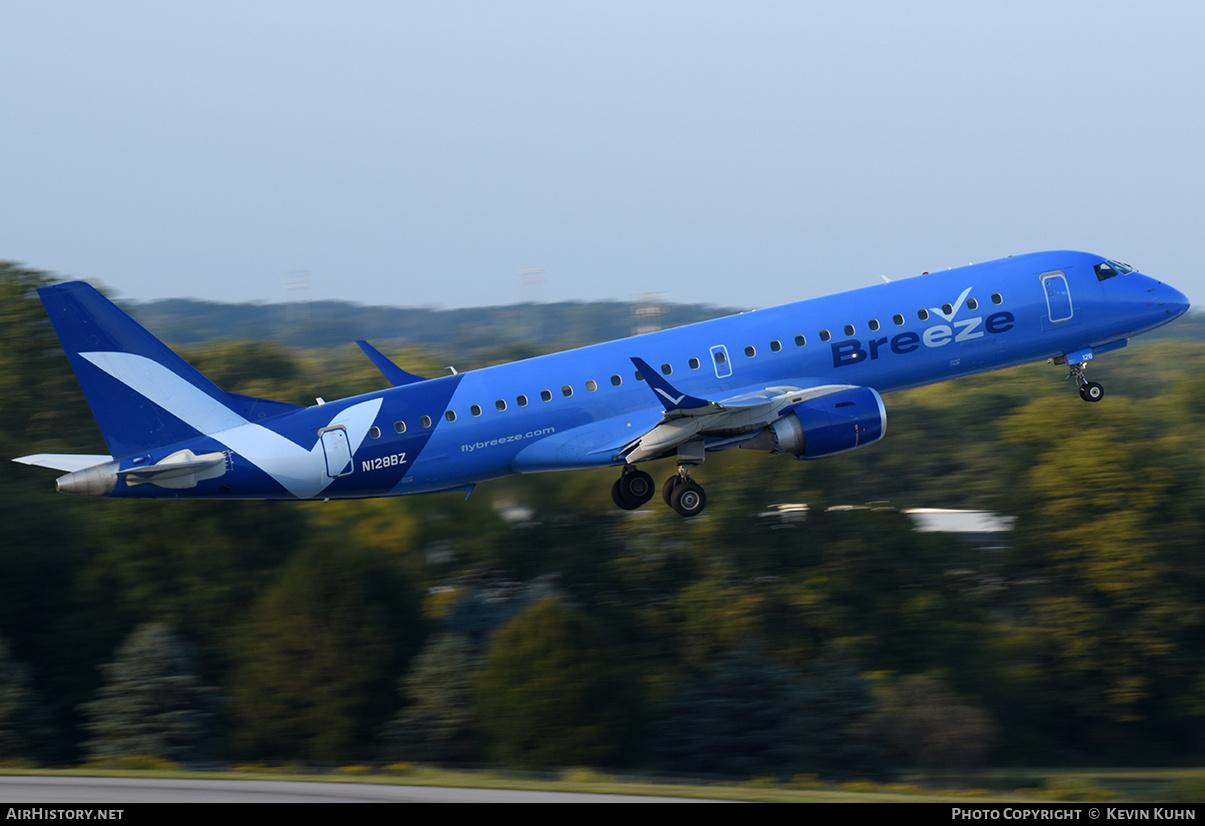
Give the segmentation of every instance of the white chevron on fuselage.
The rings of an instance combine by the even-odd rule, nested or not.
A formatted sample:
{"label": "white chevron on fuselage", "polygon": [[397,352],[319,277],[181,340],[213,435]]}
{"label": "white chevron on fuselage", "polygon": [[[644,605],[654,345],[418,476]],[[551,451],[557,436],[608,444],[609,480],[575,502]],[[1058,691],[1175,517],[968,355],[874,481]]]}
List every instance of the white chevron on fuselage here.
{"label": "white chevron on fuselage", "polygon": [[[200,435],[208,435],[269,475],[297,498],[314,498],[333,481],[325,474],[325,461],[320,438],[308,450],[264,426],[247,422],[242,416],[157,362],[136,354],[101,351],[80,353],[82,357],[125,385],[197,430]],[[338,410],[325,426],[343,425],[346,429],[352,454],[360,447],[383,401],[378,397]]]}

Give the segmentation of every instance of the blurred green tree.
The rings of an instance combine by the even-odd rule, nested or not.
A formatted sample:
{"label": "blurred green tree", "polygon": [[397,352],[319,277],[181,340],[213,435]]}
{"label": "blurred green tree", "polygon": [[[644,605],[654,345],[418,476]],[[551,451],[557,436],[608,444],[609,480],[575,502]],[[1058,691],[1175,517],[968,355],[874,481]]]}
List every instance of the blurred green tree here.
{"label": "blurred green tree", "polygon": [[967,769],[979,764],[990,752],[995,740],[995,726],[987,712],[957,699],[939,680],[912,674],[878,690],[878,706],[857,729],[860,737],[878,739],[884,742],[896,758],[909,766],[933,769]]}
{"label": "blurred green tree", "polygon": [[28,666],[12,657],[7,641],[0,637],[0,762],[23,760],[38,762],[47,755],[55,735],[44,707],[35,693],[31,670]]}
{"label": "blurred green tree", "polygon": [[669,699],[658,705],[652,712],[649,755],[655,766],[664,772],[729,775],[747,777],[761,775],[790,776],[799,771],[802,757],[800,746],[805,733],[801,727],[802,697],[796,673],[758,654],[739,652],[719,658],[708,672],[687,677]]}
{"label": "blurred green tree", "polygon": [[1182,666],[1183,658],[1175,655],[1178,643],[1190,629],[1201,627],[1203,607],[1185,590],[1185,584],[1200,576],[1171,566],[1167,539],[1176,497],[1172,495],[1174,474],[1158,439],[1159,425],[1120,399],[1090,412],[1046,398],[1032,402],[1003,422],[1004,437],[1017,453],[1012,499],[1019,517],[1015,537],[1018,575],[1029,574],[1026,592],[1029,619],[1043,633],[1048,672],[1073,713],[1080,718],[1124,722],[1143,719],[1159,692],[1157,684]]}
{"label": "blurred green tree", "polygon": [[152,500],[121,502],[81,502],[88,509],[89,525],[75,541],[90,551],[75,571],[79,581],[91,595],[104,597],[111,608],[128,623],[155,617],[179,627],[223,660],[229,656],[228,641],[232,626],[244,616],[254,601],[273,583],[292,552],[310,536],[308,512],[296,503]]}
{"label": "blurred green tree", "polygon": [[872,684],[860,674],[855,662],[831,647],[810,664],[800,685],[798,726],[799,730],[799,760],[803,771],[823,776],[868,778],[885,776],[890,761],[881,744],[865,734],[861,726],[877,707]]}
{"label": "blurred green tree", "polygon": [[473,688],[473,683],[479,658],[468,638],[459,634],[442,633],[431,636],[424,648],[415,658],[409,672],[399,683],[399,693],[408,704],[385,728],[382,733],[383,751],[386,760],[463,764],[477,762],[483,755],[481,734]]}
{"label": "blurred green tree", "polygon": [[118,650],[114,662],[101,666],[104,682],[95,699],[81,707],[90,737],[83,746],[91,760],[117,757],[159,757],[178,762],[188,762],[212,756],[218,700],[216,690],[202,684],[190,648],[165,624],[148,622],[134,630]]}
{"label": "blurred green tree", "polygon": [[504,764],[537,767],[614,764],[631,757],[643,700],[608,633],[596,619],[552,596],[529,607],[492,635],[476,685],[482,726],[487,736],[490,757]]}
{"label": "blurred green tree", "polygon": [[276,583],[263,593],[235,634],[236,666],[228,682],[236,728],[233,745],[244,755],[291,761],[304,760],[326,764],[368,759],[378,752],[373,740],[398,706],[393,690],[397,679],[420,646],[425,633],[418,594],[389,557],[382,552],[351,545],[333,537],[319,538],[301,550],[285,567]]}

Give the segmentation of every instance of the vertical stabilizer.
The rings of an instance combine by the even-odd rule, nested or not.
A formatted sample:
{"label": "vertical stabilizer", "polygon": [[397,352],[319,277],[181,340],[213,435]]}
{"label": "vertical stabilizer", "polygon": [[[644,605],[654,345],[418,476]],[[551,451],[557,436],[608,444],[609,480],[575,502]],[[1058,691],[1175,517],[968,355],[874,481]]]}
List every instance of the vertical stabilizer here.
{"label": "vertical stabilizer", "polygon": [[175,443],[243,423],[243,417],[231,408],[229,396],[92,287],[81,281],[42,287],[38,292],[113,457]]}

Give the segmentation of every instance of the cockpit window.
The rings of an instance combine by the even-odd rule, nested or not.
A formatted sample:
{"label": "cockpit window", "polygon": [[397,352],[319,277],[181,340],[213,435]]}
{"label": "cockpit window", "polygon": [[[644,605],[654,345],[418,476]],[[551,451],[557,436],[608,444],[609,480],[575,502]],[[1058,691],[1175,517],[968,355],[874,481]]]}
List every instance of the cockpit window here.
{"label": "cockpit window", "polygon": [[1103,281],[1119,275],[1125,275],[1134,272],[1134,268],[1120,261],[1110,259],[1095,266],[1095,271],[1099,281]]}

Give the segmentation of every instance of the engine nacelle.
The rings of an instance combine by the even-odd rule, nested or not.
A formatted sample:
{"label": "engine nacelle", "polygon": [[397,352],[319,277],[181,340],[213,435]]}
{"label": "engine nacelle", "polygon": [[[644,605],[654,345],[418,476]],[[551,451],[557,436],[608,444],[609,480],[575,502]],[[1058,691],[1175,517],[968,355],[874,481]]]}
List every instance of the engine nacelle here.
{"label": "engine nacelle", "polygon": [[838,391],[804,401],[785,409],[782,416],[739,447],[747,449],[767,450],[776,455],[792,455],[799,459],[813,459],[847,451],[876,442],[884,435],[886,428],[886,412],[880,395],[872,388],[858,387]]}

